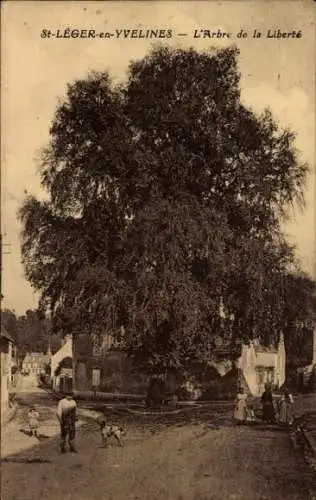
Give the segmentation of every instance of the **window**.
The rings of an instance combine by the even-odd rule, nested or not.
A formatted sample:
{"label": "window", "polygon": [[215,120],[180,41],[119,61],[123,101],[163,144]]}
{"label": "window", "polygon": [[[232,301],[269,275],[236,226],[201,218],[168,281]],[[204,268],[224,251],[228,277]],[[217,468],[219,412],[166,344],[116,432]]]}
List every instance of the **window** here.
{"label": "window", "polygon": [[93,342],[92,347],[92,355],[95,356],[100,356],[101,354],[101,348],[99,338],[95,337],[94,337],[92,341]]}

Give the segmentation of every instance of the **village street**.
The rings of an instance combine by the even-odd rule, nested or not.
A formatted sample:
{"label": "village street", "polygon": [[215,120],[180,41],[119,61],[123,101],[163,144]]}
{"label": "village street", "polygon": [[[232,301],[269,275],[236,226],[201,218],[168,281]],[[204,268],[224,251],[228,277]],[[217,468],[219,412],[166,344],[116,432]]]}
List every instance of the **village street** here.
{"label": "village street", "polygon": [[[180,414],[175,412],[166,418],[155,415],[149,417],[138,412],[130,414],[108,413],[112,422],[124,422],[128,427],[124,448],[118,448],[113,442],[108,449],[102,449],[95,419],[99,412],[80,408],[77,439],[78,454],[60,455],[58,429],[55,415],[56,401],[44,391],[33,386],[28,388],[23,384],[18,395],[19,407],[15,417],[2,431],[2,500],[30,500],[36,498],[55,500],[59,498],[85,500],[91,499],[106,500],[259,500],[305,500],[306,496],[303,478],[288,435],[284,432],[259,428],[233,427],[231,423],[231,407],[226,405],[210,407],[196,414],[188,410]],[[29,404],[35,404],[41,413],[40,440],[27,436],[24,416]]]}

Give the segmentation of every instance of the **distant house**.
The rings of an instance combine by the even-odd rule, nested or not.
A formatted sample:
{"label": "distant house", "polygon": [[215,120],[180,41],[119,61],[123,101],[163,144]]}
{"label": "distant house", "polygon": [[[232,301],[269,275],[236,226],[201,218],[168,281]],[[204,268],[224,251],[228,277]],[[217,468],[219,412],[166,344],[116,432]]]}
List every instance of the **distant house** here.
{"label": "distant house", "polygon": [[0,346],[1,352],[1,414],[8,409],[9,405],[9,393],[11,388],[12,374],[12,353],[13,347],[15,343],[13,339],[6,331],[2,325],[1,326]]}
{"label": "distant house", "polygon": [[22,363],[22,373],[27,373],[35,375],[40,375],[41,371],[43,370],[44,366],[50,362],[50,354],[49,352],[45,354],[36,352],[32,352],[30,353],[26,353]]}
{"label": "distant house", "polygon": [[61,347],[51,358],[51,377],[52,387],[54,391],[60,392],[64,392],[68,391],[72,389],[73,367],[73,341],[71,335],[67,335],[62,343]]}
{"label": "distant house", "polygon": [[302,390],[306,389],[310,389],[315,390],[316,388],[316,326],[314,326],[312,334],[309,357],[310,359],[310,363],[297,369],[297,382],[298,388]]}

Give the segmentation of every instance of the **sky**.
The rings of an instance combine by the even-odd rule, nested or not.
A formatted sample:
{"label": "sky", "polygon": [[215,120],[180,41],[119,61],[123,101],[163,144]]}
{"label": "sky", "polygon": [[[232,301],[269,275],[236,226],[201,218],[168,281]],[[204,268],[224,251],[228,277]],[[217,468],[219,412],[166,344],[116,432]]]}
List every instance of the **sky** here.
{"label": "sky", "polygon": [[[41,38],[41,30],[94,29],[97,33],[128,29],[172,29],[174,37],[161,41],[172,46],[193,47],[201,51],[213,46],[221,47],[234,43],[240,48],[239,67],[241,74],[241,99],[258,113],[268,106],[282,127],[289,127],[297,133],[296,146],[311,169],[305,192],[306,206],[304,212],[296,209],[290,213],[290,221],[283,227],[290,242],[297,245],[297,254],[305,271],[316,278],[315,207],[315,2],[309,1],[208,1],[110,2],[32,1],[10,0],[2,3],[1,50],[1,123],[2,127],[1,148],[1,221],[3,238],[4,250],[2,261],[2,283],[3,305],[21,314],[27,309],[36,307],[38,298],[25,279],[21,263],[20,242],[20,228],[17,212],[25,196],[24,191],[42,197],[37,159],[40,151],[49,141],[49,127],[59,101],[65,94],[67,84],[85,77],[93,70],[108,70],[116,82],[124,79],[129,62],[143,57],[156,41],[145,39],[101,39]],[[194,30],[229,31],[232,35],[231,40],[194,38]],[[302,38],[275,39],[266,37],[268,29],[286,31],[301,30]],[[261,38],[253,38],[253,29],[263,32]],[[249,35],[245,38],[236,38],[241,29]],[[185,37],[176,34],[187,33]]]}

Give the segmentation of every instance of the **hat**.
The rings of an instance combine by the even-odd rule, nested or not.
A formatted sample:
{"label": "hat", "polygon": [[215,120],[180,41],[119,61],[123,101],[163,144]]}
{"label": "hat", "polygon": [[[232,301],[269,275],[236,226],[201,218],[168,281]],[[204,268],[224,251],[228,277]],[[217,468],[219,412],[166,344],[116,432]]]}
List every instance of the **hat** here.
{"label": "hat", "polygon": [[64,397],[74,397],[74,391],[67,391],[65,392],[64,393]]}

